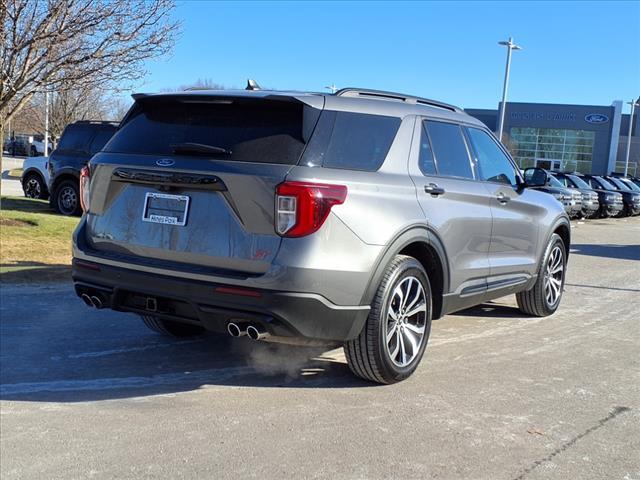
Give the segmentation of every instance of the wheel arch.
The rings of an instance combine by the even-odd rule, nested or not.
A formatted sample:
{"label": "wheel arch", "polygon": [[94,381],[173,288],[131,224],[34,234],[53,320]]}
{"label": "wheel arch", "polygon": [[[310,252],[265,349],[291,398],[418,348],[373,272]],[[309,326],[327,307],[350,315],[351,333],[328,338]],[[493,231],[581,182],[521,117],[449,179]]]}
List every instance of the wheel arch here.
{"label": "wheel arch", "polygon": [[21,178],[21,182],[24,187],[24,183],[28,175],[34,174],[38,176],[41,180],[43,185],[47,188],[46,182],[44,177],[40,170],[34,167],[28,167],[23,173]]}
{"label": "wheel arch", "polygon": [[570,249],[571,235],[571,230],[570,221],[564,217],[561,217],[554,222],[551,232],[548,236],[547,241],[545,245],[547,245],[550,239],[552,234],[558,234],[563,241],[565,249],[565,258],[568,259]]}
{"label": "wheel arch", "polygon": [[73,169],[64,169],[59,172],[51,182],[51,191],[53,192],[58,185],[63,181],[68,180],[74,180],[79,182],[79,172],[77,172]]}
{"label": "wheel arch", "polygon": [[442,242],[436,233],[424,225],[415,225],[407,228],[396,235],[379,257],[364,294],[361,304],[370,304],[373,300],[379,284],[389,264],[397,254],[410,255],[420,262],[428,274],[434,300],[433,309],[433,318],[442,317],[443,297],[449,290],[449,270],[446,251]]}

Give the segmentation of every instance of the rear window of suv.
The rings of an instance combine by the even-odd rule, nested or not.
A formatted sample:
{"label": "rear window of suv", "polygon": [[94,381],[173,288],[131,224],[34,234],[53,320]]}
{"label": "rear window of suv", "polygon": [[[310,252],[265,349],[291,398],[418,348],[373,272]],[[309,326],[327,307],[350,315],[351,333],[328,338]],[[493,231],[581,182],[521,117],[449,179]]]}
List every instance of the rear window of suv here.
{"label": "rear window of suv", "polygon": [[[126,121],[105,148],[106,152],[160,155],[166,156],[176,154],[201,155],[222,160],[282,164],[297,164],[304,147],[303,122],[315,124],[318,116],[303,110],[313,110],[298,102],[236,99],[186,99],[178,100],[157,98],[138,102]],[[176,151],[176,146],[185,144],[212,147],[220,152],[185,152],[184,148]]]}
{"label": "rear window of suv", "polygon": [[328,168],[344,169],[366,171],[375,171],[379,169],[386,157],[400,125],[401,118],[351,112],[323,111],[315,131],[304,156],[303,163],[310,166],[321,166]]}

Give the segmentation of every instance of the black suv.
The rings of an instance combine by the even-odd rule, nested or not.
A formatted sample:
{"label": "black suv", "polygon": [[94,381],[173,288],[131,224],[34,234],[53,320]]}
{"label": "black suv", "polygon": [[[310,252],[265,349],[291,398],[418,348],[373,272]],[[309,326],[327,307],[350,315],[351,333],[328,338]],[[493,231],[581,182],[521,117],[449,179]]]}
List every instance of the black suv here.
{"label": "black suv", "polygon": [[51,193],[50,204],[54,210],[64,215],[81,215],[81,209],[79,191],[79,179],[81,169],[86,165],[93,155],[101,150],[118,128],[118,123],[103,121],[78,121],[67,126],[63,132],[57,147],[49,156],[49,168],[50,178],[49,189]]}
{"label": "black suv", "polygon": [[580,176],[595,189],[600,189],[620,194],[622,197],[624,209],[616,216],[628,216],[636,214],[640,211],[640,195],[636,196],[634,192],[620,188],[612,183],[610,178],[606,178],[603,176],[584,174]]}
{"label": "black suv", "polygon": [[617,196],[601,191],[594,190],[590,185],[576,175],[570,173],[556,172],[551,173],[565,187],[580,190],[582,197],[582,214],[584,218],[598,218],[604,216],[609,216],[611,211],[615,211],[614,215],[619,213],[622,208],[622,200],[620,196],[620,208],[616,209],[618,205],[615,201]]}

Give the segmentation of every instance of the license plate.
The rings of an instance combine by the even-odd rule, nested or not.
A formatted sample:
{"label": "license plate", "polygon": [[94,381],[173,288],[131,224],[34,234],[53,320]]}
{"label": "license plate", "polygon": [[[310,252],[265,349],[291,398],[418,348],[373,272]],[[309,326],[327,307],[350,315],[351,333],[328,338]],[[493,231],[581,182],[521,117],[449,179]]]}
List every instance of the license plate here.
{"label": "license plate", "polygon": [[175,195],[159,193],[146,192],[142,220],[148,222],[180,226],[186,225],[190,197],[183,195]]}

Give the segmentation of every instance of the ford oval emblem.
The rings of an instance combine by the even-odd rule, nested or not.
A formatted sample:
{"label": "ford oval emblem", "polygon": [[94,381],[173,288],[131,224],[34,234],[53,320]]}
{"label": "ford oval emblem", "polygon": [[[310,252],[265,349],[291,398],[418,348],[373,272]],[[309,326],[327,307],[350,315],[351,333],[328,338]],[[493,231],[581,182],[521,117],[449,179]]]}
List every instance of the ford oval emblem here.
{"label": "ford oval emblem", "polygon": [[609,117],[607,115],[601,114],[597,114],[593,113],[585,116],[585,121],[592,124],[601,124],[606,123],[609,121]]}
{"label": "ford oval emblem", "polygon": [[156,161],[156,165],[163,167],[169,167],[174,165],[175,163],[175,161],[171,159],[165,158],[164,158]]}

